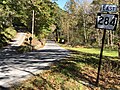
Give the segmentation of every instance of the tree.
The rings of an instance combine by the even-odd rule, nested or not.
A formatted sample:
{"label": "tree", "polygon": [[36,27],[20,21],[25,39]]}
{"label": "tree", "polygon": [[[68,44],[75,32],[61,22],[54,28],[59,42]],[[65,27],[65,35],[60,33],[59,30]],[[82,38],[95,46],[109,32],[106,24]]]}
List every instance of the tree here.
{"label": "tree", "polygon": [[[21,26],[26,27],[26,31],[30,31],[31,32],[32,15],[32,12],[34,9],[35,13],[35,34],[37,37],[42,39],[43,38],[47,37],[48,35],[51,31],[50,26],[53,24],[57,23],[58,26],[60,22],[59,17],[60,19],[60,13],[58,13],[58,11],[62,11],[61,10],[56,3],[54,3],[49,0],[41,0],[43,1],[39,0],[4,0],[4,1],[2,0],[0,3],[0,15],[1,13],[0,20],[1,18],[0,25],[0,30],[5,30],[3,29],[11,26],[12,26],[16,28],[17,29],[18,29],[20,25]],[[59,25],[58,27],[60,27]]]}

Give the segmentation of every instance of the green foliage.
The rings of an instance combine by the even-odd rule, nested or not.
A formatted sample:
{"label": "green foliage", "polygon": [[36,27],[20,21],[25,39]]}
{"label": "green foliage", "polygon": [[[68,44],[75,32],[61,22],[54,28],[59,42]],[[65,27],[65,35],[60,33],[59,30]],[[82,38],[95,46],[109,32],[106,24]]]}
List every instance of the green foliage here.
{"label": "green foliage", "polygon": [[34,30],[35,35],[41,39],[46,38],[52,30],[51,31],[50,26],[55,24],[58,25],[60,24],[60,14],[61,10],[56,3],[54,3],[49,0],[33,0],[35,1],[31,0],[2,0],[0,3],[0,32],[5,30],[7,28],[12,26],[16,28],[14,29],[18,29],[20,27],[25,27],[26,29],[27,30],[31,32],[32,22],[33,12],[32,14],[33,10],[35,11]]}
{"label": "green foliage", "polygon": [[[98,30],[97,30],[94,28],[95,24],[95,17],[97,13],[100,8],[100,5],[106,2],[110,4],[112,2],[110,1],[106,1],[94,0],[92,4],[91,5],[86,2],[81,3],[80,0],[68,0],[68,1],[65,6],[65,9],[66,11],[63,10],[58,7],[57,3],[53,2],[52,2],[49,0],[2,0],[0,3],[0,32],[3,31],[7,28],[12,26],[16,27],[18,27],[14,29],[18,29],[19,25],[20,26],[27,28],[25,29],[31,32],[32,30],[32,22],[33,10],[35,11],[34,32],[36,36],[40,39],[46,38],[52,32],[54,32],[54,38],[57,34],[58,39],[63,34],[68,44],[74,44],[71,46],[81,45],[81,44],[85,45],[89,45],[93,46],[95,45],[99,46],[101,45],[100,41],[101,41],[102,34],[101,36],[102,31]],[[118,30],[114,33],[107,33],[106,41],[109,47],[111,45],[112,46],[113,44],[118,42],[118,35],[119,31]],[[91,41],[92,36],[94,36],[96,40],[92,45],[90,39]],[[55,25],[57,29],[53,30],[50,27],[51,25]],[[115,37],[113,38],[110,37]]]}
{"label": "green foliage", "polygon": [[3,32],[0,33],[3,34],[8,38],[13,38],[16,34],[16,29],[15,31],[13,27],[8,27],[10,28],[6,28]]}
{"label": "green foliage", "polygon": [[31,51],[31,47],[29,46],[22,46],[18,47],[17,51],[20,53],[23,53]]}
{"label": "green foliage", "polygon": [[11,40],[16,34],[16,29],[15,31],[13,27],[8,27],[10,28],[7,28],[3,31],[0,33],[0,47],[2,47],[8,45],[9,41],[11,41]]}

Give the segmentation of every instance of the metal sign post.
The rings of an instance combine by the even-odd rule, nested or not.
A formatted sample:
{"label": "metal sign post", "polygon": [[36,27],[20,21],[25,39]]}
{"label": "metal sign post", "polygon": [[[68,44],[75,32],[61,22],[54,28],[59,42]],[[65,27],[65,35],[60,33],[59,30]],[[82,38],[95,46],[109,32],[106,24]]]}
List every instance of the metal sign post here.
{"label": "metal sign post", "polygon": [[98,86],[99,82],[99,78],[100,72],[102,61],[102,57],[104,45],[105,37],[106,33],[106,29],[104,29],[104,31],[102,41],[102,45],[100,54],[100,58],[99,63],[97,76],[96,82],[96,86]]}
{"label": "metal sign post", "polygon": [[117,6],[115,5],[109,5],[105,4],[101,6],[101,12],[107,12],[105,13],[98,13],[97,15],[96,26],[95,27],[100,29],[104,29],[103,37],[102,40],[102,44],[101,48],[100,57],[98,68],[98,71],[96,81],[96,86],[98,86],[99,82],[99,78],[100,72],[102,61],[102,57],[104,45],[105,38],[106,32],[106,30],[114,30],[115,32],[117,24],[118,16],[117,14],[109,14],[109,12],[116,12],[117,10]]}
{"label": "metal sign post", "polygon": [[32,37],[29,38],[30,42],[30,46],[32,52],[33,49],[32,46]]}

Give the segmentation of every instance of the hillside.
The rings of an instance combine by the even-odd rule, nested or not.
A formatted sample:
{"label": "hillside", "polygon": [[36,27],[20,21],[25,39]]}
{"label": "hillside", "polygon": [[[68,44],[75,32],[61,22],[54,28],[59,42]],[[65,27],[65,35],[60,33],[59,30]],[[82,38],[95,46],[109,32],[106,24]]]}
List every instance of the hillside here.
{"label": "hillside", "polygon": [[8,45],[9,43],[12,39],[13,37],[14,39],[14,35],[15,36],[17,32],[16,31],[13,27],[8,27],[10,28],[6,28],[4,31],[0,32],[0,48],[1,48]]}

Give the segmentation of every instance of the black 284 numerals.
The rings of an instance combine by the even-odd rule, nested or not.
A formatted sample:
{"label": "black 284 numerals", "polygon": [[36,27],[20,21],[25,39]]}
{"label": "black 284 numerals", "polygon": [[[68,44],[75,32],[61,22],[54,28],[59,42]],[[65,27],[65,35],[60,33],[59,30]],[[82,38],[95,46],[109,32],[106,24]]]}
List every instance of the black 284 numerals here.
{"label": "black 284 numerals", "polygon": [[117,23],[118,19],[118,15],[116,14],[110,14],[102,13],[98,13],[97,16],[96,23],[95,27],[99,29],[113,30],[116,30]]}
{"label": "black 284 numerals", "polygon": [[103,25],[110,25],[114,26],[115,24],[115,20],[116,22],[115,18],[112,18],[112,20],[109,19],[109,17],[105,17],[101,16],[99,18],[98,24]]}

